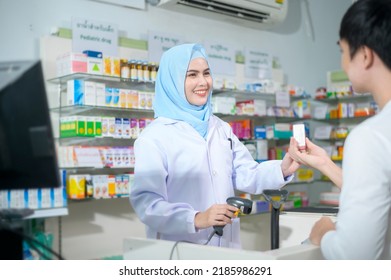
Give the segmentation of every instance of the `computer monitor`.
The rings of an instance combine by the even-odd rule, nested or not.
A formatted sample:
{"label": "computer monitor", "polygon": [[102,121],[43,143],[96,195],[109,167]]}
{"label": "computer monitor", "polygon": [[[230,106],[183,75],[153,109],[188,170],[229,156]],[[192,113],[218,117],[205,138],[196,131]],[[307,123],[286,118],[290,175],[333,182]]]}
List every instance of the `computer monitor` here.
{"label": "computer monitor", "polygon": [[60,187],[60,179],[50,115],[41,61],[13,61],[11,62],[0,62],[0,189],[22,189],[56,187]]}

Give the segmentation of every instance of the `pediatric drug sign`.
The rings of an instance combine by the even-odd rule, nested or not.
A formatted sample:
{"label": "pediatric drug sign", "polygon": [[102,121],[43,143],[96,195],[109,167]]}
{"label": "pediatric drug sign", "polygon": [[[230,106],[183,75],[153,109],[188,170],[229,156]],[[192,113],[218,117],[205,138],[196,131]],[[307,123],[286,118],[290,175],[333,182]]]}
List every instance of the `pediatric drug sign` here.
{"label": "pediatric drug sign", "polygon": [[101,22],[93,20],[82,19],[78,18],[72,18],[72,32],[73,36],[72,43],[72,50],[75,52],[82,52],[86,50],[98,51],[102,52],[106,56],[118,56],[118,28],[116,24]]}

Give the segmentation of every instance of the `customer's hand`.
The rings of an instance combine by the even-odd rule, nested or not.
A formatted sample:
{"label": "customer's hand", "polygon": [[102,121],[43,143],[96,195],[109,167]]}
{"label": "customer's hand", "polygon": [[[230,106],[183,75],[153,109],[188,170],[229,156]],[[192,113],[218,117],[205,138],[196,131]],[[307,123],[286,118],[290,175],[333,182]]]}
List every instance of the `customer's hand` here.
{"label": "customer's hand", "polygon": [[342,188],[343,180],[342,169],[337,165],[333,162],[325,150],[311,142],[307,137],[306,140],[306,150],[302,151],[299,150],[297,141],[291,136],[290,145],[288,151],[291,158],[300,163],[318,170],[328,177],[338,188]]}
{"label": "customer's hand", "polygon": [[194,220],[195,227],[198,229],[206,228],[217,225],[218,226],[224,226],[232,223],[231,218],[235,218],[235,212],[239,209],[229,204],[215,204],[206,210],[207,211],[197,213]]}
{"label": "customer's hand", "polygon": [[335,230],[335,223],[328,217],[323,217],[315,223],[311,231],[309,238],[312,244],[319,246],[321,242],[321,240],[326,233],[330,231]]}
{"label": "customer's hand", "polygon": [[299,150],[297,141],[292,136],[290,140],[290,145],[288,151],[289,155],[296,161],[307,166],[319,169],[328,162],[330,161],[330,157],[324,149],[318,146],[313,143],[306,137],[306,150],[303,151]]}

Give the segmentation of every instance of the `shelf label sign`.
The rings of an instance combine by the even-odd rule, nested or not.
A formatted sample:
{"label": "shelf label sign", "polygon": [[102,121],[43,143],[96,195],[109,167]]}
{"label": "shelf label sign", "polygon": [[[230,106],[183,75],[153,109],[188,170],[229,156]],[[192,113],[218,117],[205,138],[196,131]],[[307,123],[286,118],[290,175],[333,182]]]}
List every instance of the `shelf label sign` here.
{"label": "shelf label sign", "polygon": [[183,43],[184,41],[183,36],[172,34],[153,31],[149,31],[148,38],[148,60],[151,62],[160,62],[161,57],[164,52],[172,47]]}
{"label": "shelf label sign", "polygon": [[277,91],[276,94],[276,106],[278,107],[282,107],[289,108],[290,106],[290,96],[288,92],[284,91]]}
{"label": "shelf label sign", "polygon": [[204,42],[204,44],[208,58],[208,61],[212,70],[212,74],[220,74],[234,76],[236,75],[236,71],[235,50],[231,47],[220,43],[212,42]]}
{"label": "shelf label sign", "polygon": [[272,58],[268,53],[257,50],[250,49],[246,48],[245,53],[245,75],[247,78],[264,79],[272,79]]}
{"label": "shelf label sign", "polygon": [[115,24],[79,18],[72,18],[72,50],[75,52],[82,52],[86,50],[89,50],[101,52],[106,56],[118,56],[118,26]]}

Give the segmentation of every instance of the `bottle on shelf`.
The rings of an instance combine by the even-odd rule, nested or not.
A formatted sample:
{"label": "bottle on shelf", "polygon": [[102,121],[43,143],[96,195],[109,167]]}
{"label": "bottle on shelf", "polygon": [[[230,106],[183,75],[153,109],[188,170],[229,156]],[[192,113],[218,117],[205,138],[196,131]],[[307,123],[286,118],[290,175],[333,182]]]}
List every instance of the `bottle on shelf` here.
{"label": "bottle on shelf", "polygon": [[121,80],[126,81],[128,81],[130,77],[130,70],[129,66],[128,61],[127,59],[121,59],[120,64],[120,76]]}
{"label": "bottle on shelf", "polygon": [[150,70],[148,66],[148,62],[147,61],[143,61],[142,67],[143,75],[143,81],[146,82],[150,82]]}
{"label": "bottle on shelf", "polygon": [[137,81],[140,82],[144,81],[143,72],[143,62],[141,60],[137,60],[136,62],[137,76]]}
{"label": "bottle on shelf", "polygon": [[130,80],[133,81],[133,82],[138,80],[138,76],[136,63],[137,62],[133,59],[128,61],[130,70]]}
{"label": "bottle on shelf", "polygon": [[156,82],[156,78],[158,69],[158,67],[156,63],[153,62],[149,64],[150,74],[150,78],[151,82]]}

